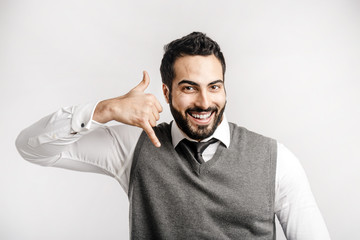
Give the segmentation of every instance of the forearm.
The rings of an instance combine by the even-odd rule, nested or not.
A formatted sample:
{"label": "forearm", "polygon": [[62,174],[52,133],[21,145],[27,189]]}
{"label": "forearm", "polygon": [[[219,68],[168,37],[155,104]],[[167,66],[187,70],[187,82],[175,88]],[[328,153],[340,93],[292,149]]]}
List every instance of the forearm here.
{"label": "forearm", "polygon": [[87,105],[67,107],[59,109],[58,111],[41,119],[21,132],[16,140],[16,147],[23,158],[29,161],[42,165],[51,165],[59,158],[61,153],[70,145],[80,139],[82,135],[86,134],[96,127],[91,120],[94,108],[96,104],[87,104]]}
{"label": "forearm", "polygon": [[93,113],[97,105],[93,104],[74,107],[63,108],[52,114],[45,117],[32,125],[21,132],[16,141],[16,147],[23,158],[33,163],[45,166],[50,166],[57,167],[79,171],[92,172],[104,174],[114,177],[119,182],[126,192],[128,185],[130,168],[134,150],[142,129],[126,125],[119,125],[108,127],[104,126],[92,120]]}

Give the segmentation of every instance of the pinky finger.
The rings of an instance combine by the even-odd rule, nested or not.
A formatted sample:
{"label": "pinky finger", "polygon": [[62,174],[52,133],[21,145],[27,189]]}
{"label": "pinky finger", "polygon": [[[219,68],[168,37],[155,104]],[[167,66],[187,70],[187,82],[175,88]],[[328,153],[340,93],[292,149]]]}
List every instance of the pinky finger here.
{"label": "pinky finger", "polygon": [[161,144],[156,135],[154,131],[149,122],[144,123],[142,126],[141,126],[147,134],[151,141],[156,147],[160,147],[161,145]]}

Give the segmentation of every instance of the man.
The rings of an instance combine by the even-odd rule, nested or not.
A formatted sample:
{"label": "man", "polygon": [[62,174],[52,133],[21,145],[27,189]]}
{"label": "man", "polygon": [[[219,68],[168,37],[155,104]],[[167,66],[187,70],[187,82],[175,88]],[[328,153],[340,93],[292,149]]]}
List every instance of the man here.
{"label": "man", "polygon": [[[160,69],[163,83],[163,92],[175,121],[155,125],[163,108],[154,96],[145,92],[150,80],[148,74],[144,71],[143,80],[126,95],[102,101],[96,104],[64,108],[42,119],[22,132],[16,142],[19,153],[26,159],[37,164],[107,174],[117,179],[129,196],[130,208],[130,234],[132,239],[275,239],[275,223],[274,218],[276,214],[288,239],[330,239],[327,230],[308,185],[306,177],[297,159],[281,144],[272,139],[254,133],[227,121],[224,111],[226,103],[226,94],[224,82],[225,68],[225,60],[218,44],[203,33],[195,32],[176,40],[166,46]],[[101,124],[113,120],[124,124],[108,127]]]}

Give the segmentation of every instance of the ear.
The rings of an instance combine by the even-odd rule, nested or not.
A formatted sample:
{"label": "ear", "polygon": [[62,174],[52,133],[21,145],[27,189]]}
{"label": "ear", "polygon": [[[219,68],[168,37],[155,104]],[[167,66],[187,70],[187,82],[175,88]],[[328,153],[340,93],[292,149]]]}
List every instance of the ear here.
{"label": "ear", "polygon": [[168,87],[166,86],[168,85],[163,84],[162,87],[164,96],[167,103],[169,104],[169,95],[170,91]]}

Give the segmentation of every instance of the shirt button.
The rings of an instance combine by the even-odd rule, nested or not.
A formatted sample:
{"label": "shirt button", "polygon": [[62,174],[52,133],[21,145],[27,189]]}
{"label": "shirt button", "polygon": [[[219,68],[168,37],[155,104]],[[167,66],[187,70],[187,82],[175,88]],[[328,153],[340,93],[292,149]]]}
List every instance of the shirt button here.
{"label": "shirt button", "polygon": [[81,123],[81,127],[84,128],[85,124],[83,123]]}

